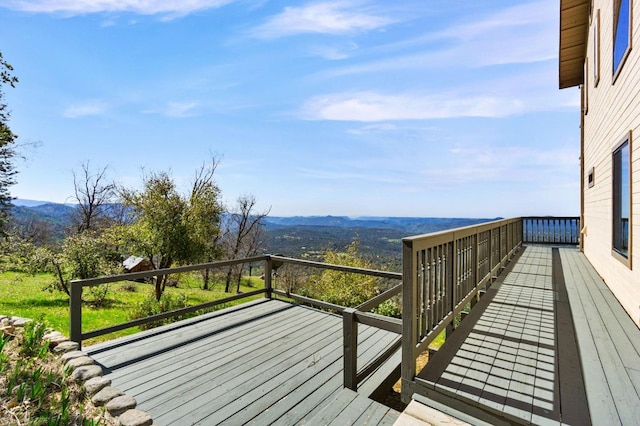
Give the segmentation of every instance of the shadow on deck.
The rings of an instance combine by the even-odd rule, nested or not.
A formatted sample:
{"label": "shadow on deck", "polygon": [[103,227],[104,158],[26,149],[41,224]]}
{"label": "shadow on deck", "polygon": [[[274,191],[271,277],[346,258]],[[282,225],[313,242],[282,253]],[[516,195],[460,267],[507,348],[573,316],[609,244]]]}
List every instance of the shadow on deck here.
{"label": "shadow on deck", "polygon": [[[302,424],[393,424],[398,416],[397,412],[366,397],[343,387],[343,317],[282,301],[263,299],[199,317],[85,348],[86,352],[99,364],[114,386],[138,400],[138,408],[150,414],[156,424]],[[360,324],[358,335],[358,365],[365,365],[398,341],[399,334]],[[365,380],[359,388],[375,389],[375,384]],[[394,357],[395,362],[399,365],[399,357]]]}
{"label": "shadow on deck", "polygon": [[419,388],[413,402],[439,409],[473,424],[618,424],[636,424],[640,418],[640,332],[582,254],[575,248],[553,248],[549,246],[529,246],[511,262],[507,269],[489,289],[486,294],[416,378]]}

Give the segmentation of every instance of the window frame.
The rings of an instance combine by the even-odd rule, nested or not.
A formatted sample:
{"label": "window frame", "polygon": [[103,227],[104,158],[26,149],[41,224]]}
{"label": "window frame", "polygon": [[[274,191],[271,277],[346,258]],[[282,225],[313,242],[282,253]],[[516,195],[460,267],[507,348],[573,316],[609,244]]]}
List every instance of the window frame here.
{"label": "window frame", "polygon": [[[633,8],[633,0],[614,0],[613,27],[613,36],[612,43],[613,41],[612,56],[612,65],[613,75],[612,84],[616,84],[615,83],[622,70],[632,48]],[[616,54],[616,43],[619,13],[620,9],[620,5],[622,1],[628,1],[629,9],[627,40],[627,44],[616,69],[616,62],[615,58]]]}
{"label": "window frame", "polygon": [[589,58],[586,56],[584,64],[584,81],[582,86],[582,90],[583,114],[586,115],[588,114],[589,98],[588,99],[589,94],[589,90],[588,86],[589,84],[588,71],[589,71],[588,66]]}
{"label": "window frame", "polygon": [[[612,152],[611,186],[612,190],[612,218],[611,223],[612,227],[611,246],[611,250],[612,256],[631,269],[632,267],[632,237],[633,203],[632,196],[633,192],[632,183],[632,139],[631,130],[620,141],[615,147]],[[628,208],[627,241],[626,254],[622,252],[623,247],[617,247],[621,243],[615,236],[620,229],[620,223],[622,223],[622,207],[621,202],[625,199],[617,193],[622,190],[621,176],[623,164],[617,165],[617,157],[626,146],[628,152],[627,165],[628,191]]]}
{"label": "window frame", "polygon": [[597,9],[593,19],[593,68],[594,88],[597,87],[600,80],[600,9]]}

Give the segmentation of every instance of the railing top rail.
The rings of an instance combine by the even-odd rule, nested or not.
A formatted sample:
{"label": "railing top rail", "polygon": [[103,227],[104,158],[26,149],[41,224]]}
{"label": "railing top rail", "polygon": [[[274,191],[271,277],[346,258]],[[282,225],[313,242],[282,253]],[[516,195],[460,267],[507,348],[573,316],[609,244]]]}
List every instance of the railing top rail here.
{"label": "railing top rail", "polygon": [[306,266],[328,269],[345,272],[354,273],[385,278],[402,280],[402,273],[393,272],[346,266],[306,260],[289,258],[280,256],[270,255],[271,261],[281,261],[285,263]]}
{"label": "railing top rail", "polygon": [[193,265],[182,266],[141,272],[129,273],[79,280],[74,280],[71,282],[72,286],[90,287],[108,283],[123,281],[129,281],[143,278],[208,269],[216,268],[245,263],[249,263],[267,260],[278,261],[285,263],[340,271],[392,279],[402,280],[402,273],[377,270],[345,266],[313,261],[297,259],[273,255],[262,255],[248,258],[211,262]]}
{"label": "railing top rail", "polygon": [[403,243],[408,243],[418,240],[430,238],[441,238],[446,237],[450,239],[457,237],[469,235],[478,232],[482,232],[523,219],[520,216],[515,218],[501,219],[472,225],[424,234],[403,238]]}
{"label": "railing top rail", "polygon": [[578,216],[524,216],[520,219],[527,220],[578,220],[581,218]]}
{"label": "railing top rail", "polygon": [[182,266],[170,268],[158,269],[142,272],[129,273],[79,280],[72,280],[70,285],[75,286],[79,285],[83,287],[88,287],[108,283],[123,281],[129,281],[138,279],[164,275],[194,271],[221,267],[244,263],[251,263],[266,260],[270,257],[267,255],[262,255],[248,258],[211,262],[193,265]]}

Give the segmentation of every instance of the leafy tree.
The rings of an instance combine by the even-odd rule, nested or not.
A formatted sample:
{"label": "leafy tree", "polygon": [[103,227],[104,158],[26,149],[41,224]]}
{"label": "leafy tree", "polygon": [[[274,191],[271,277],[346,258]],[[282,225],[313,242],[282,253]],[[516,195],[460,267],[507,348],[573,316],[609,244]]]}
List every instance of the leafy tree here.
{"label": "leafy tree", "polygon": [[10,194],[9,187],[15,183],[15,176],[17,172],[12,161],[15,155],[15,143],[17,136],[12,132],[7,123],[10,115],[6,105],[3,100],[3,96],[2,86],[7,84],[14,88],[18,81],[17,77],[12,75],[13,67],[3,59],[2,53],[0,51],[0,233],[5,233],[9,218],[9,213],[12,205],[11,203],[13,198]]}
{"label": "leafy tree", "polygon": [[[31,267],[33,272],[47,271],[54,274],[54,279],[47,288],[52,291],[60,291],[70,295],[70,280],[93,278],[118,272],[120,268],[120,255],[115,251],[112,241],[104,235],[100,235],[89,232],[72,235],[66,238],[59,252],[46,247],[39,247],[34,250],[31,256]],[[90,290],[95,299],[104,299],[108,287],[102,286]]]}
{"label": "leafy tree", "polygon": [[33,272],[32,261],[37,248],[36,244],[29,240],[21,237],[18,233],[10,232],[6,237],[0,240],[0,267],[2,271],[8,270],[22,272]]}
{"label": "leafy tree", "polygon": [[[189,194],[180,194],[172,177],[166,172],[153,173],[143,176],[144,189],[140,191],[122,189],[120,193],[125,205],[133,209],[134,221],[131,225],[121,226],[115,229],[124,248],[137,255],[145,255],[156,269],[168,268],[175,264],[190,263],[215,256],[215,242],[219,233],[219,223],[222,207],[219,198],[220,191],[212,178],[218,162],[214,160],[197,171]],[[166,286],[168,275],[155,277],[155,295],[159,302]]]}
{"label": "leafy tree", "polygon": [[[300,291],[303,295],[347,307],[354,307],[376,296],[379,292],[379,279],[375,277],[332,270],[326,270],[312,276],[308,285]],[[325,263],[361,268],[372,269],[372,265],[358,254],[358,241],[354,241],[347,247],[345,252],[339,252],[331,250],[326,251],[323,259]]]}

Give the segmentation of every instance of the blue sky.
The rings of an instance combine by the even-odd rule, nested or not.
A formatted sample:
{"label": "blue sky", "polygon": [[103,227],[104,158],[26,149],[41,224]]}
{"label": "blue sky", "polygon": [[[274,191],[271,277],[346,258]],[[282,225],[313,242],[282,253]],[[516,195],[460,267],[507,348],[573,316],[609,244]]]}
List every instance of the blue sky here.
{"label": "blue sky", "polygon": [[506,0],[464,2],[408,0],[398,2],[355,0],[285,2],[266,0],[0,0],[0,50],[21,81],[15,89],[4,88],[12,114],[10,126],[24,142],[39,142],[39,148],[25,150],[13,194],[21,198],[65,202],[73,195],[72,173],[88,160],[93,168],[109,166],[110,176],[130,188],[140,184],[141,171],[170,170],[177,182],[186,187],[194,172],[213,153],[222,159],[216,177],[227,204],[242,194],[255,194],[260,207],[278,216],[306,215],[490,217],[528,215],[577,215],[579,211],[579,90],[558,90],[558,0],[525,2]]}

